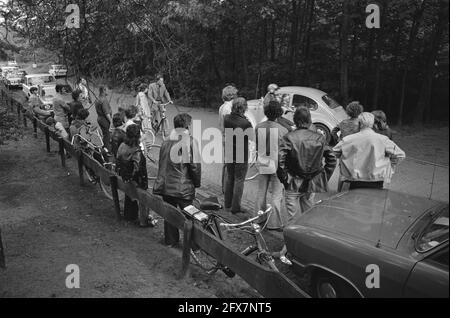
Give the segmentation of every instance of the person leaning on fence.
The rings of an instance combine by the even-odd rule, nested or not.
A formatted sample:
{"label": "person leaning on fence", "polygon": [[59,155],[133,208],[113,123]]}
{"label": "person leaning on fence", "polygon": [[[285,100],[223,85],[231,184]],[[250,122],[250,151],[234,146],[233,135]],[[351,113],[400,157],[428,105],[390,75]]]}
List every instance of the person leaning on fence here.
{"label": "person leaning on fence", "polygon": [[70,106],[65,102],[63,97],[62,95],[62,91],[64,87],[63,85],[57,84],[56,87],[56,95],[54,99],[53,98],[53,103],[54,117],[57,122],[61,123],[63,127],[67,130],[69,130],[70,124],[69,126],[69,121],[68,119],[70,111]]}
{"label": "person leaning on fence", "polygon": [[349,183],[350,189],[363,188],[375,188],[382,189],[384,185],[390,183],[396,166],[401,161],[405,158],[405,152],[387,137],[377,133],[373,129],[375,119],[374,115],[366,112],[359,115],[360,128],[360,132],[346,137],[337,145],[333,148],[340,160],[340,170],[339,191],[341,191],[345,182]]}
{"label": "person leaning on fence", "polygon": [[[126,135],[126,139],[120,146],[117,153],[116,164],[118,171],[124,182],[136,182],[138,187],[144,190],[148,190],[148,177],[146,165],[146,160],[139,145],[140,141],[140,128],[136,125],[131,125],[127,128]],[[153,227],[157,223],[154,217],[150,214],[148,209],[144,206],[139,204],[137,201],[133,201],[129,196],[125,195],[124,210],[124,219],[128,221],[134,221],[138,218],[140,227]]]}
{"label": "person leaning on fence", "polygon": [[381,134],[387,137],[391,140],[393,140],[393,133],[389,126],[387,122],[387,117],[385,113],[383,111],[379,110],[374,110],[376,111],[372,111],[372,113],[375,117],[375,121],[373,130],[377,133]]}
{"label": "person leaning on fence", "polygon": [[136,124],[140,121],[137,120],[138,110],[136,106],[132,105],[131,105],[124,110],[125,119],[125,123],[123,126],[124,131],[126,132],[127,128],[131,125],[138,125]]}
{"label": "person leaning on fence", "polygon": [[[200,152],[197,143],[190,134],[189,130],[192,122],[192,117],[187,114],[179,114],[173,119],[174,129],[170,135],[168,140],[164,141],[161,147],[160,153],[158,174],[154,186],[154,194],[162,196],[164,201],[180,209],[183,209],[192,204],[195,197],[195,189],[201,187],[201,161]],[[165,220],[164,225],[165,245],[177,246],[179,242],[179,230]]]}
{"label": "person leaning on fence", "polygon": [[86,121],[86,120],[89,116],[89,112],[87,109],[83,109],[79,111],[78,110],[76,119],[73,121],[70,127],[70,136],[73,140],[73,145],[76,150],[81,150],[84,148],[85,144],[83,141],[76,137],[77,135],[81,135],[82,131],[88,131],[90,128]]}
{"label": "person leaning on fence", "polygon": [[107,98],[108,94],[107,93],[107,88],[104,86],[99,86],[99,98],[95,103],[95,107],[97,115],[97,121],[100,128],[102,132],[104,146],[110,151],[110,129],[112,121],[112,111],[109,102]]}
{"label": "person leaning on fence", "polygon": [[126,137],[126,133],[123,128],[124,123],[122,117],[123,116],[119,113],[115,113],[113,117],[113,127],[114,127],[111,134],[111,141],[110,139],[111,151],[112,152],[114,159],[115,157],[116,159],[118,150],[121,144],[125,141]]}
{"label": "person leaning on fence", "polygon": [[272,101],[264,109],[267,120],[257,125],[255,134],[258,153],[259,176],[258,177],[258,191],[256,201],[255,211],[265,211],[267,204],[267,200],[269,189],[271,189],[271,204],[273,209],[267,222],[267,229],[272,230],[282,229],[286,221],[284,206],[282,206],[284,191],[283,185],[278,178],[276,173],[278,165],[278,148],[283,136],[287,134],[288,130],[278,123],[277,119],[281,117],[283,113],[283,109],[278,101]]}
{"label": "person leaning on fence", "polygon": [[225,132],[225,186],[224,201],[225,209],[234,214],[246,212],[242,210],[241,204],[244,188],[244,183],[248,169],[249,155],[249,142],[254,141],[254,131],[252,125],[245,115],[248,107],[247,102],[244,98],[240,97],[233,100],[232,111],[230,115],[225,116],[224,122]]}
{"label": "person leaning on fence", "polygon": [[[363,106],[359,102],[355,101],[349,104],[346,108],[346,113],[350,118],[344,120],[338,124],[338,126],[333,129],[331,133],[335,143],[336,144],[345,137],[360,131],[359,120],[359,116],[364,110]],[[338,136],[338,132],[340,132],[340,136]]]}
{"label": "person leaning on fence", "polygon": [[58,136],[68,141],[69,141],[69,135],[68,133],[61,124],[61,123],[55,121],[55,119],[51,117],[48,117],[45,123],[50,127],[50,129],[55,131]]}

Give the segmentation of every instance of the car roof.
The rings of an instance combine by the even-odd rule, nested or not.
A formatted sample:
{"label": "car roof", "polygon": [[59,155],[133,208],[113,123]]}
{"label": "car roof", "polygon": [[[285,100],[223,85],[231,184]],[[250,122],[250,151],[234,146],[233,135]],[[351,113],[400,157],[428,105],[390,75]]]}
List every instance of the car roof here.
{"label": "car roof", "polygon": [[403,236],[413,223],[427,211],[433,208],[443,204],[443,203],[389,190],[369,189],[359,189],[339,194],[317,205],[301,216],[294,221],[292,225],[303,225],[315,227],[364,240],[375,245],[379,243],[383,246],[395,249]]}
{"label": "car roof", "polygon": [[279,93],[284,94],[288,94],[286,93],[293,94],[298,94],[318,99],[321,99],[324,95],[328,95],[326,93],[320,90],[313,88],[309,87],[293,86],[288,86],[284,87],[280,87],[279,92]]}
{"label": "car roof", "polygon": [[52,76],[51,74],[47,73],[42,73],[40,74],[29,74],[25,76],[28,78],[37,77],[48,76]]}

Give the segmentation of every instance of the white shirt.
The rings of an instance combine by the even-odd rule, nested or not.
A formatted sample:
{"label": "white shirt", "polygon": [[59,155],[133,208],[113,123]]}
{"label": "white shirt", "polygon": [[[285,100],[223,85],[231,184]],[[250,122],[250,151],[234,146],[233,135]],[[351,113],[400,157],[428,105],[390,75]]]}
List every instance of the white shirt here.
{"label": "white shirt", "polygon": [[147,117],[151,117],[151,113],[148,99],[145,93],[140,91],[136,97],[136,105],[138,108],[141,114]]}
{"label": "white shirt", "polygon": [[395,165],[405,158],[405,154],[403,150],[399,148],[396,144],[387,137],[375,132],[371,128],[366,128],[358,133],[347,136],[333,149],[340,158],[340,167],[341,179],[352,181],[362,181],[369,182],[382,181],[390,183],[394,170]]}

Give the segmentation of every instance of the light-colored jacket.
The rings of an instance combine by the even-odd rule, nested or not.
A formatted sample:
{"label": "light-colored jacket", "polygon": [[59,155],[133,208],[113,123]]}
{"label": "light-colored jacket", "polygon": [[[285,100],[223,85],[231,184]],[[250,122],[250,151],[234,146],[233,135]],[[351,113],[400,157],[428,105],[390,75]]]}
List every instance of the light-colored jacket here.
{"label": "light-colored jacket", "polygon": [[137,96],[136,97],[136,101],[135,106],[138,107],[140,114],[147,117],[151,117],[151,112],[149,102],[147,96],[144,92],[139,92]]}
{"label": "light-colored jacket", "polygon": [[171,98],[169,92],[168,92],[166,87],[164,84],[160,86],[156,82],[150,84],[149,87],[148,95],[150,102],[151,105],[155,104],[155,102],[159,100],[163,103],[171,102]]}
{"label": "light-colored jacket", "polygon": [[333,149],[340,158],[340,166],[341,180],[354,181],[361,181],[370,182],[383,181],[386,183],[390,183],[396,165],[405,158],[405,152],[386,136],[375,133],[371,128],[366,128],[358,133],[347,136]]}

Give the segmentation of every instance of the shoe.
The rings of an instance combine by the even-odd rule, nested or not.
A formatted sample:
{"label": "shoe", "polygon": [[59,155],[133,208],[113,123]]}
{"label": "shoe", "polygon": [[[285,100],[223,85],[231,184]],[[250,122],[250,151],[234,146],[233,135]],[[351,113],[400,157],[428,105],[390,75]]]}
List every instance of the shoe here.
{"label": "shoe", "polygon": [[291,261],[285,256],[281,256],[280,259],[280,261],[284,264],[289,265],[287,266],[291,266],[293,265]]}

